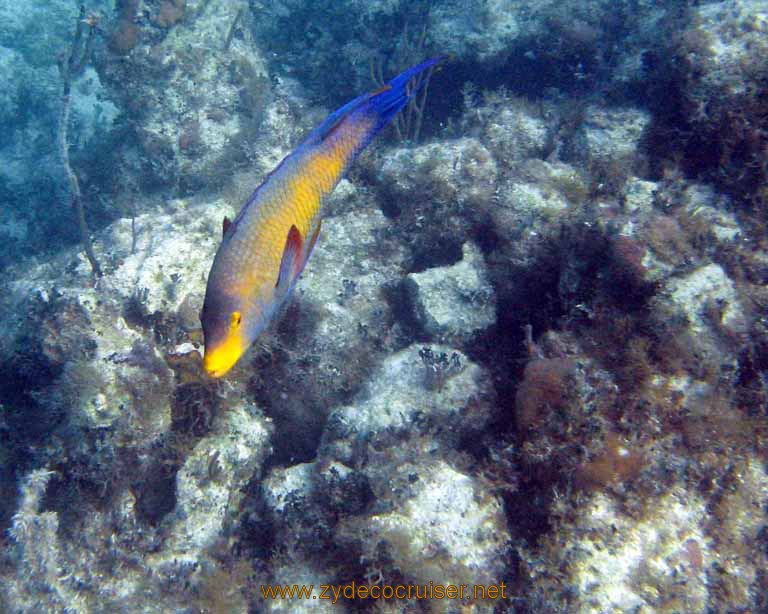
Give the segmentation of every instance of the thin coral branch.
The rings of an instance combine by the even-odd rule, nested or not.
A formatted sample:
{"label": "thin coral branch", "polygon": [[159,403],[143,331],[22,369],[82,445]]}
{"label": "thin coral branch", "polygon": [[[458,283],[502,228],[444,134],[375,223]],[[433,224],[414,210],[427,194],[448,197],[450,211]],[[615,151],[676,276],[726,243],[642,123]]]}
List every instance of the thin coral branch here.
{"label": "thin coral branch", "polygon": [[[86,15],[85,7],[81,5],[72,47],[68,58],[59,60],[59,69],[62,80],[62,104],[59,119],[58,144],[60,153],[70,187],[72,202],[84,250],[93,272],[99,278],[102,274],[93,247],[90,232],[86,220],[78,178],[71,166],[69,154],[68,133],[68,127],[71,103],[71,85],[73,78],[81,74],[85,70],[92,48],[95,30],[99,19],[93,15]],[[83,31],[87,25],[88,31],[84,39]]]}
{"label": "thin coral branch", "polygon": [[[417,143],[420,137],[424,110],[427,98],[429,81],[435,69],[431,68],[425,72],[418,75],[406,86],[406,91],[410,99],[405,109],[393,119],[393,125],[399,140]],[[425,58],[428,30],[427,25],[428,11],[423,17],[425,23],[414,36],[407,21],[404,25],[401,41],[398,50],[397,72]],[[380,87],[386,84],[384,76],[385,61],[377,58],[371,60],[370,65],[371,80]],[[414,96],[410,97],[413,92],[419,92]]]}
{"label": "thin coral branch", "polygon": [[435,68],[429,68],[427,72],[423,76],[423,84],[418,101],[414,100],[414,107],[417,111],[415,129],[414,127],[413,138],[414,142],[418,142],[419,140],[423,116],[423,111],[425,107],[427,98],[429,82]]}
{"label": "thin coral branch", "polygon": [[[370,60],[370,70],[372,81],[379,87],[384,86],[386,82],[384,76],[384,61],[378,58]],[[402,114],[398,114],[393,119],[392,124],[396,133],[398,140],[406,140],[406,133],[403,122]]]}
{"label": "thin coral branch", "polygon": [[236,14],[231,24],[226,37],[224,46],[223,51],[228,51],[230,47],[236,31],[237,26],[241,19],[244,13],[244,8],[241,7]]}

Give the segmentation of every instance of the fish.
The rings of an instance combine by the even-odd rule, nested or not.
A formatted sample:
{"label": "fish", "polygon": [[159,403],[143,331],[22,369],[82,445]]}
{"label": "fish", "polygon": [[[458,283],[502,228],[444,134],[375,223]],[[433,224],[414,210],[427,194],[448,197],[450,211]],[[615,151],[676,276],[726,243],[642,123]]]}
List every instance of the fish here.
{"label": "fish", "polygon": [[204,340],[203,368],[212,378],[219,378],[228,373],[255,341],[290,295],[312,252],[320,233],[323,204],[357,157],[373,139],[417,93],[426,80],[415,78],[445,60],[445,55],[426,60],[406,70],[375,91],[358,96],[334,112],[270,173],[247,200],[234,220],[224,219],[222,241],[215,255],[208,278],[201,317]]}

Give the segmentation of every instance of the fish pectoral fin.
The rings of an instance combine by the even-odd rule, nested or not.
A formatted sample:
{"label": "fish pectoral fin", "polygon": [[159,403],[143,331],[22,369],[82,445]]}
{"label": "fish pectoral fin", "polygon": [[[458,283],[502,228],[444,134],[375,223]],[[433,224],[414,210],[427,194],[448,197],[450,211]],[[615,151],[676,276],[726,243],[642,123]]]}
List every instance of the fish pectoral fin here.
{"label": "fish pectoral fin", "polygon": [[292,225],[288,233],[275,288],[288,288],[293,281],[300,273],[303,267],[302,254],[303,240],[301,234],[296,225]]}
{"label": "fish pectoral fin", "polygon": [[222,224],[222,238],[225,234],[226,236],[227,231],[231,225],[232,223],[231,219],[228,217],[226,215],[223,219]]}

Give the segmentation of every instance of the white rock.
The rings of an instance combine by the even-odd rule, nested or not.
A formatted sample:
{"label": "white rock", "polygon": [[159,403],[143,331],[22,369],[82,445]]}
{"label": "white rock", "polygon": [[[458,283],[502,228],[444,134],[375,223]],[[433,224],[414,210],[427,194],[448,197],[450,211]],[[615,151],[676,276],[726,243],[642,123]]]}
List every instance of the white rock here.
{"label": "white rock", "polygon": [[[225,202],[218,200],[204,206],[192,205],[182,199],[173,202],[174,211],[170,213],[150,213],[139,216],[133,221],[126,219],[116,221],[107,230],[103,239],[97,242],[99,258],[118,257],[120,265],[102,279],[101,286],[103,291],[112,291],[126,300],[138,289],[145,289],[147,293],[143,302],[147,312],[175,310],[189,293],[194,293],[203,296],[205,289],[205,282],[216,250],[221,240],[221,226],[223,218],[234,214],[234,210]],[[82,265],[85,274],[87,264]]]}
{"label": "white rock", "polygon": [[374,515],[365,520],[371,535],[369,547],[375,548],[376,543],[383,540],[389,544],[394,563],[410,580],[423,584],[438,579],[441,584],[497,584],[504,578],[504,554],[509,537],[501,502],[484,487],[467,475],[456,470],[442,460],[419,466],[417,494],[390,513]]}
{"label": "white rock", "polygon": [[428,334],[439,341],[457,342],[465,340],[495,324],[496,319],[494,291],[489,282],[484,259],[478,248],[469,242],[463,245],[463,259],[452,266],[431,268],[419,273],[413,273],[408,276],[413,285],[416,316]]}
{"label": "white rock", "polygon": [[691,216],[706,220],[708,227],[718,241],[724,243],[730,243],[739,239],[741,235],[741,228],[736,218],[728,209],[729,204],[727,198],[719,194],[710,186],[705,184],[693,183],[685,189],[686,208]]}
{"label": "white rock", "polygon": [[645,111],[631,108],[621,109],[607,109],[593,106],[588,109],[585,122],[582,128],[588,157],[603,160],[617,160],[630,159],[636,155],[644,131],[651,121],[650,114]]}
{"label": "white rock", "polygon": [[526,214],[546,217],[551,214],[562,211],[568,208],[569,204],[566,198],[559,192],[550,188],[546,185],[523,182],[515,182],[510,184],[500,192],[506,206],[505,208],[512,209],[519,218]]}
{"label": "white rock", "polygon": [[281,613],[291,614],[309,612],[347,613],[348,600],[340,596],[335,599],[331,591],[324,593],[320,585],[334,585],[335,578],[327,569],[320,570],[315,568],[310,562],[300,560],[298,561],[290,561],[276,566],[273,570],[273,575],[275,582],[281,585],[312,587],[309,598],[275,599],[268,599],[265,604],[268,612],[276,614]]}
{"label": "white rock", "polygon": [[[543,119],[532,111],[529,103],[513,100],[499,109],[493,108],[484,124],[484,136],[491,150],[495,155],[499,162],[508,163],[517,160],[542,157],[548,142],[551,126]],[[477,113],[483,113],[482,107]]]}
{"label": "white rock", "polygon": [[[648,509],[656,511],[640,522],[621,514],[610,497],[597,494],[582,515],[582,521],[575,533],[584,535],[568,545],[575,555],[569,581],[577,589],[578,603],[574,604],[574,611],[589,613],[616,611],[653,611],[664,597],[669,597],[667,588],[676,585],[692,612],[706,609],[708,594],[706,570],[714,561],[716,555],[711,550],[703,524],[708,514],[704,501],[689,492],[677,492],[665,496]],[[700,552],[702,565],[698,565]]]}
{"label": "white rock", "polygon": [[625,208],[630,213],[638,213],[644,215],[651,213],[653,209],[654,194],[659,188],[658,184],[654,182],[642,180],[632,176],[627,182],[625,186]]}
{"label": "white rock", "polygon": [[339,422],[359,433],[373,435],[388,429],[411,430],[420,417],[428,416],[446,427],[461,432],[466,429],[479,429],[487,422],[491,409],[486,400],[491,390],[487,373],[461,353],[444,346],[428,346],[434,356],[445,355],[449,361],[451,356],[456,355],[454,366],[448,366],[443,376],[431,374],[420,354],[425,346],[421,344],[414,344],[408,348],[388,357],[377,371],[371,376],[367,385],[352,404],[332,410],[328,423]]}
{"label": "white rock", "polygon": [[721,2],[709,2],[694,8],[690,27],[683,36],[693,40],[699,40],[704,43],[702,47],[692,46],[690,55],[697,70],[697,78],[689,83],[695,92],[711,95],[714,87],[719,94],[733,99],[745,93],[747,86],[761,73],[756,69],[768,54],[768,8],[764,0],[728,0]]}
{"label": "white rock", "polygon": [[221,408],[212,432],[199,441],[177,474],[177,501],[175,509],[166,521],[169,526],[169,537],[160,553],[153,557],[152,566],[159,567],[169,564],[176,565],[179,560],[196,561],[204,550],[215,542],[220,536],[228,515],[237,511],[242,489],[270,451],[270,430],[263,416],[253,407],[241,403]]}
{"label": "white rock", "polygon": [[461,203],[483,202],[490,199],[498,174],[497,162],[485,146],[476,138],[461,138],[455,140],[429,144],[413,148],[401,148],[387,154],[382,164],[380,174],[388,190],[405,199],[405,205],[414,198],[421,196],[442,203],[454,201]]}
{"label": "white rock", "polygon": [[717,302],[722,309],[721,324],[735,331],[744,331],[746,326],[745,315],[733,283],[720,266],[713,263],[699,268],[683,278],[674,278],[669,281],[665,289],[668,297],[688,318],[691,332],[695,337],[712,335],[711,323],[706,319],[706,308],[711,301]]}
{"label": "white rock", "polygon": [[302,463],[287,467],[274,467],[262,483],[262,491],[265,503],[274,513],[282,513],[288,503],[292,500],[306,499],[309,495],[312,487],[312,476],[315,470],[315,463]]}
{"label": "white rock", "polygon": [[434,44],[445,53],[449,53],[465,59],[471,58],[479,60],[491,58],[504,51],[521,33],[526,24],[521,21],[521,13],[513,0],[490,0],[479,5],[468,5],[462,2],[449,2],[436,4],[430,13],[430,35]]}

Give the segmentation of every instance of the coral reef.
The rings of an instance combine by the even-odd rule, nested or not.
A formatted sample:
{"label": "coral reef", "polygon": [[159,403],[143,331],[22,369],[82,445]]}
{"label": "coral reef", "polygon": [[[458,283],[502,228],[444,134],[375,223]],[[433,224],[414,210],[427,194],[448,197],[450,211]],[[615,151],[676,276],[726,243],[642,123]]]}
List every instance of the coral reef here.
{"label": "coral reef", "polygon": [[476,247],[466,243],[463,247],[463,257],[461,261],[449,267],[435,267],[419,273],[411,273],[405,282],[405,291],[409,294],[414,307],[414,317],[428,337],[443,342],[460,343],[493,325],[495,321],[495,307],[492,288],[488,282],[482,255]]}
{"label": "coral reef", "polygon": [[9,532],[16,545],[18,558],[17,569],[18,583],[6,583],[9,600],[25,610],[57,608],[78,611],[83,607],[82,598],[73,587],[73,583],[61,574],[63,559],[57,534],[59,525],[58,513],[52,511],[40,512],[41,503],[49,481],[55,472],[39,469],[31,472],[23,479],[20,490],[21,499],[18,511],[13,517]]}
{"label": "coral reef", "polygon": [[[74,25],[79,21],[78,3],[54,1],[43,5],[10,5],[0,8],[0,73],[7,85],[0,100],[0,115],[4,128],[0,144],[0,191],[8,209],[0,224],[0,234],[3,246],[0,250],[0,266],[6,266],[21,254],[41,251],[81,240],[69,206],[51,206],[68,200],[68,179],[60,157],[56,125],[62,106],[62,84],[57,65],[72,50]],[[120,110],[107,96],[97,73],[91,66],[71,78],[71,131],[69,136],[72,167],[77,171],[92,154],[108,160],[109,136],[114,127]],[[104,214],[104,206],[86,189],[86,206]],[[107,3],[93,2],[88,5],[89,12],[105,9]],[[91,47],[97,47],[98,35],[94,34]],[[46,24],[45,33],[41,33],[40,24]],[[93,26],[81,24],[87,30],[93,30]],[[81,45],[79,52],[87,51]]]}
{"label": "coral reef", "polygon": [[658,62],[653,63],[660,85],[668,87],[668,102],[665,109],[659,107],[657,129],[653,135],[658,157],[676,159],[691,174],[706,178],[734,197],[735,205],[764,212],[766,205],[765,187],[768,176],[765,163],[766,133],[768,118],[765,107],[766,32],[768,28],[764,4],[753,0],[732,0],[720,3],[706,3],[692,8],[682,24],[682,34],[669,39]]}
{"label": "coral reef", "polygon": [[238,494],[262,463],[269,450],[268,439],[269,431],[255,407],[243,407],[238,398],[236,404],[224,404],[212,425],[211,432],[196,443],[176,475],[176,503],[173,513],[167,520],[169,534],[162,551],[152,556],[151,564],[154,568],[173,567],[200,564],[200,552],[214,545],[226,531],[226,524],[230,521],[227,514],[231,514],[239,508]]}
{"label": "coral reef", "polygon": [[[227,2],[223,0],[122,0],[85,7],[100,12],[92,65],[71,81],[70,154],[102,275],[96,282],[78,241],[65,206],[67,177],[50,138],[60,94],[55,55],[69,48],[75,8],[62,2],[0,7],[0,68],[10,86],[0,93],[0,193],[7,203],[0,225],[0,544],[0,611],[290,612],[319,609],[333,611],[695,612],[768,611],[768,244],[765,238],[765,6],[756,0],[690,3],[603,0],[454,2]],[[227,378],[212,381],[202,372],[199,310],[225,215],[230,219],[266,173],[332,108],[409,62],[433,53],[454,55],[433,77],[418,116],[420,140],[406,143],[392,130],[355,165],[327,202],[319,240],[289,303]],[[371,599],[372,588],[464,583],[471,592],[451,599]],[[324,599],[322,585],[367,591]],[[33,35],[35,22],[52,24],[43,38]],[[504,595],[472,590],[505,585]]]}
{"label": "coral reef", "polygon": [[423,462],[402,466],[399,472],[410,471],[416,492],[405,501],[394,504],[394,509],[352,521],[357,525],[340,528],[343,536],[359,532],[364,535],[363,556],[376,566],[383,557],[411,583],[427,585],[437,577],[444,584],[488,585],[499,584],[504,576],[507,541],[506,521],[499,500],[489,489],[477,484],[467,475],[456,470],[444,462],[427,463]]}
{"label": "coral reef", "polygon": [[[123,4],[117,26],[112,35],[111,47],[120,58],[105,56],[99,64],[100,76],[110,89],[110,95],[135,115],[130,130],[132,138],[125,141],[119,148],[123,166],[133,168],[131,175],[142,177],[141,189],[172,189],[179,193],[188,193],[216,183],[223,169],[245,161],[260,124],[264,121],[271,94],[262,56],[252,42],[247,29],[241,26],[237,38],[229,38],[230,28],[243,21],[241,6],[227,2],[189,2],[175,0],[150,3],[148,23],[135,12],[144,3],[128,2]],[[132,185],[119,186],[120,191],[129,191]]]}

